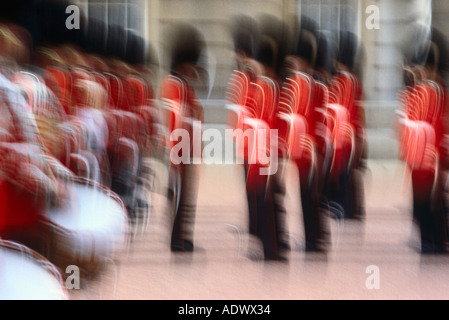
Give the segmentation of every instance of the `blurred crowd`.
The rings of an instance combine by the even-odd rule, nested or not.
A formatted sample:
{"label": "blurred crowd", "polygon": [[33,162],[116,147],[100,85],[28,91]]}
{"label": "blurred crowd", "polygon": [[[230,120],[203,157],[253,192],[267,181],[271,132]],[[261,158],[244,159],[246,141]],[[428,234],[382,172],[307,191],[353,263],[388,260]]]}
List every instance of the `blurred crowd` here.
{"label": "blurred crowd", "polygon": [[[81,195],[74,195],[73,183],[91,187],[92,193],[106,194],[105,202],[97,210],[108,210],[108,197],[123,206],[122,215],[131,222],[141,210],[148,211],[148,185],[145,178],[152,173],[144,170],[142,158],[166,152],[168,137],[156,106],[153,88],[155,59],[143,38],[124,28],[81,16],[81,29],[66,29],[67,1],[18,1],[0,15],[0,94],[1,98],[0,155],[0,239],[20,242],[48,258],[55,254],[55,221],[49,221],[49,210],[66,211],[66,221],[73,223],[73,230],[64,230],[67,252],[91,250],[92,257],[99,254],[100,248],[111,251],[111,242],[107,235],[110,221],[104,219],[104,225],[97,226],[99,236],[89,234],[102,214],[95,212],[96,217],[71,217],[67,212],[80,206],[79,202],[85,201]],[[80,225],[85,227],[84,237],[77,234]],[[85,242],[95,241],[88,250]],[[71,264],[77,265],[80,261],[73,260]]]}
{"label": "blurred crowd", "polygon": [[[91,182],[113,191],[120,199],[128,219],[134,219],[141,208],[149,208],[144,157],[160,157],[170,169],[167,194],[173,219],[170,246],[172,252],[194,252],[194,227],[201,167],[193,161],[175,164],[166,159],[175,144],[169,133],[183,128],[192,138],[195,124],[204,122],[203,109],[195,89],[208,78],[200,59],[207,48],[202,32],[187,24],[172,25],[166,57],[169,61],[169,72],[156,87],[157,59],[144,39],[131,31],[98,20],[81,17],[86,30],[70,30],[65,27],[67,1],[20,1],[10,15],[1,16],[0,33],[0,238],[18,241],[46,256],[52,239],[46,211],[50,208],[63,208],[72,202],[72,192],[67,186],[69,181]],[[362,180],[368,153],[362,83],[359,75],[362,47],[357,35],[348,31],[325,32],[314,21],[302,15],[294,27],[273,16],[263,15],[258,19],[239,14],[230,21],[235,56],[235,68],[230,77],[226,98],[229,117],[228,124],[232,128],[266,133],[271,129],[277,130],[276,150],[256,140],[238,140],[242,144],[248,211],[248,232],[256,245],[248,252],[251,258],[284,261],[290,248],[285,206],[287,161],[297,166],[305,239],[305,251],[326,253],[330,245],[328,218],[363,220],[365,213]],[[447,238],[446,206],[444,198],[447,163],[446,132],[446,90],[440,74],[446,55],[443,38],[437,31],[432,31],[432,38],[418,54],[407,58],[404,76],[406,86],[401,96],[403,108],[399,122],[402,159],[407,162],[412,172],[414,207],[413,216],[420,227],[423,252],[446,252]],[[277,152],[280,162],[263,163],[256,154]],[[263,169],[275,165],[274,174],[263,174]],[[193,158],[193,147],[183,157]]]}
{"label": "blurred crowd", "polygon": [[[231,111],[230,124],[243,130],[262,130],[266,128],[278,130],[278,144],[277,151],[281,160],[275,175],[261,175],[259,168],[271,164],[264,164],[253,157],[260,152],[260,143],[242,142],[247,151],[244,156],[249,216],[249,233],[262,243],[263,251],[262,258],[269,260],[285,260],[290,246],[287,231],[284,201],[285,193],[286,161],[292,161],[299,171],[300,193],[296,196],[301,200],[305,240],[305,250],[312,252],[326,252],[329,242],[329,230],[327,220],[329,216],[341,219],[362,219],[364,215],[363,197],[359,172],[364,167],[367,153],[362,85],[356,74],[361,47],[356,35],[350,32],[340,31],[330,35],[320,30],[316,22],[304,16],[299,19],[297,29],[293,30],[284,22],[272,16],[261,16],[259,20],[244,16],[237,16],[232,24],[237,69],[233,73],[230,81],[227,100]],[[253,257],[260,257],[256,249]],[[274,152],[268,149],[261,152]]]}

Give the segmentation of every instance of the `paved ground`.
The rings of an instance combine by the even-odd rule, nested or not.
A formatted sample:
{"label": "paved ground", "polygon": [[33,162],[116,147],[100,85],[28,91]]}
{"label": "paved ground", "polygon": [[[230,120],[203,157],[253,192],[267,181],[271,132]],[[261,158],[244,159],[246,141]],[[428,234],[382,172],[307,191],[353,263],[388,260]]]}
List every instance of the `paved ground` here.
{"label": "paved ground", "polygon": [[[411,199],[409,182],[403,164],[396,161],[371,160],[368,164],[369,169],[364,177],[367,215],[363,222],[340,222],[329,220],[333,245],[327,254],[306,254],[303,250],[302,216],[298,197],[297,173],[293,167],[288,167],[288,191],[286,202],[292,250],[287,263],[269,263],[252,261],[246,257],[246,251],[251,242],[245,234],[247,216],[242,168],[230,165],[204,165],[202,169],[195,233],[195,244],[201,248],[192,255],[173,256],[168,249],[168,222],[164,208],[166,204],[164,196],[152,194],[153,206],[148,227],[144,232],[136,236],[130,248],[115,267],[108,267],[101,278],[89,282],[83,289],[71,292],[71,299],[171,299],[261,299],[266,300],[295,299],[449,299],[449,256],[422,256],[417,252],[418,242],[417,234],[411,220]],[[366,285],[368,277],[373,276],[367,268],[376,265],[379,276],[379,289],[368,289]],[[164,172],[160,167],[157,171],[163,182]]]}

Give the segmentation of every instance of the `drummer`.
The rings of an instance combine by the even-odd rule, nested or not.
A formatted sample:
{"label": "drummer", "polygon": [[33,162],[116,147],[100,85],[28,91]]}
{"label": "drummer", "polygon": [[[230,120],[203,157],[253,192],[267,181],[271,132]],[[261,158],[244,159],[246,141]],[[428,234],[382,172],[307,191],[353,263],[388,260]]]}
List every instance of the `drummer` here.
{"label": "drummer", "polygon": [[0,25],[0,54],[2,61],[0,69],[0,107],[2,116],[0,120],[0,238],[21,242],[40,253],[45,253],[45,246],[48,240],[48,230],[45,223],[44,213],[48,204],[54,205],[63,203],[67,196],[63,181],[71,177],[70,172],[57,160],[49,155],[39,135],[35,120],[20,89],[9,80],[9,75],[18,69],[12,67],[27,63],[29,49],[23,39],[27,39],[27,32],[23,29],[14,26]]}

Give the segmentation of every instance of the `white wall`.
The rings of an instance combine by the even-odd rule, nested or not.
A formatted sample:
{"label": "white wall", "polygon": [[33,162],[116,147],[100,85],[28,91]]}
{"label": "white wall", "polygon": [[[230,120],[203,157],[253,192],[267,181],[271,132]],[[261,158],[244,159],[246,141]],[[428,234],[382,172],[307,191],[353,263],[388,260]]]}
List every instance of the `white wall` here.
{"label": "white wall", "polygon": [[173,23],[182,21],[190,23],[200,30],[203,34],[207,42],[208,49],[216,61],[216,75],[212,94],[212,98],[217,99],[224,99],[225,93],[230,74],[234,65],[232,40],[229,31],[229,19],[231,15],[245,13],[252,16],[256,16],[262,13],[270,13],[281,18],[284,13],[284,9],[290,1],[280,0],[184,0],[148,0],[149,18],[148,28],[149,40],[157,49],[160,59],[164,66],[166,62],[164,50],[168,40],[165,33],[166,29]]}

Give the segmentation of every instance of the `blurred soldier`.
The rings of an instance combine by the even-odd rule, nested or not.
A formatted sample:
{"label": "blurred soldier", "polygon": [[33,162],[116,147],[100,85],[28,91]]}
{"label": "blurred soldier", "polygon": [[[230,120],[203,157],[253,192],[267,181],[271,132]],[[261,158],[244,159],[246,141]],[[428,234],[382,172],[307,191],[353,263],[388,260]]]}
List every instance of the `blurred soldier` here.
{"label": "blurred soldier", "polygon": [[400,141],[401,145],[401,158],[408,164],[412,176],[413,198],[413,216],[419,227],[421,239],[421,253],[448,253],[448,243],[447,206],[444,194],[446,186],[444,184],[447,176],[448,164],[448,146],[445,137],[448,133],[447,118],[448,120],[447,93],[443,80],[448,67],[446,38],[437,30],[433,29],[429,41],[426,42],[421,51],[411,59],[406,76],[406,87],[402,94],[403,117],[401,121]]}
{"label": "blurred soldier", "polygon": [[362,84],[356,74],[359,61],[359,53],[361,49],[357,37],[353,33],[341,31],[339,35],[338,50],[336,61],[336,72],[329,89],[329,103],[344,108],[335,113],[338,118],[341,110],[347,113],[347,118],[336,121],[346,125],[335,128],[335,153],[331,171],[328,198],[342,207],[344,218],[355,219],[361,219],[364,215],[364,203],[362,182],[360,176],[360,171],[365,165],[367,154],[367,145],[365,129],[365,118],[364,109],[362,104],[363,94]]}
{"label": "blurred soldier", "polygon": [[[262,72],[261,67],[255,59],[258,48],[260,35],[259,25],[256,20],[248,16],[241,15],[236,17],[231,21],[236,65],[236,69],[234,69],[229,82],[227,96],[228,108],[230,111],[229,124],[234,128],[244,129],[245,118],[256,116],[252,103],[254,95],[255,83]],[[260,240],[258,228],[258,202],[263,203],[264,197],[264,191],[259,195],[255,192],[255,188],[251,187],[252,183],[248,181],[248,176],[250,165],[248,157],[248,146],[244,146],[243,164],[245,176],[246,192],[248,204],[248,228],[250,236]],[[257,252],[250,248],[249,254],[251,258],[257,258]]]}
{"label": "blurred soldier", "polygon": [[[286,212],[284,203],[285,197],[285,166],[286,152],[277,134],[275,142],[270,140],[269,153],[277,152],[279,161],[269,164],[277,170],[268,176],[261,175],[259,165],[250,164],[247,170],[247,190],[250,214],[254,215],[252,229],[261,240],[263,245],[265,260],[286,260],[285,251],[290,248],[287,237]],[[253,117],[271,129],[278,129],[276,119],[278,108],[280,90],[284,81],[285,71],[284,61],[290,50],[291,34],[286,24],[281,20],[270,15],[262,15],[260,19],[260,38],[256,55],[256,59],[260,66],[260,71],[252,85],[253,91],[248,94],[250,100],[246,103],[252,111]],[[269,160],[273,162],[273,157]]]}
{"label": "blurred soldier", "polygon": [[[259,22],[247,16],[238,16],[233,20],[232,33],[237,67],[233,72],[229,83],[227,100],[229,109],[233,110],[230,120],[232,126],[242,130],[246,134],[254,133],[252,141],[237,141],[238,150],[243,147],[244,166],[249,218],[249,234],[262,242],[264,260],[285,260],[283,252],[289,247],[286,235],[284,202],[285,190],[283,183],[283,168],[280,162],[265,164],[261,162],[257,155],[269,152],[277,152],[283,158],[282,149],[273,149],[271,137],[259,135],[260,131],[269,134],[272,128],[272,120],[277,108],[279,96],[279,89],[282,84],[282,74],[283,60],[286,55],[289,41],[287,28],[281,21],[271,16],[262,16]],[[269,167],[276,167],[276,173],[265,175],[260,172]],[[249,251],[250,258],[258,258],[257,252]]]}
{"label": "blurred soldier", "polygon": [[171,48],[170,75],[165,76],[160,87],[160,97],[170,110],[169,127],[171,133],[177,129],[187,130],[190,140],[188,150],[182,148],[175,156],[185,160],[178,164],[171,161],[171,176],[176,177],[175,202],[174,220],[171,238],[171,252],[190,252],[194,251],[193,236],[193,231],[196,208],[200,166],[194,163],[194,151],[191,143],[194,139],[194,124],[203,122],[203,110],[198,100],[193,86],[198,77],[197,66],[201,53],[205,46],[203,37],[195,28],[189,25],[181,24],[175,26],[170,38]]}
{"label": "blurred soldier", "polygon": [[289,157],[298,168],[301,192],[300,196],[303,214],[305,234],[305,251],[325,251],[324,227],[325,223],[324,217],[320,209],[320,195],[324,182],[323,165],[326,152],[325,136],[322,128],[324,115],[326,88],[318,84],[313,77],[317,59],[319,46],[317,28],[312,20],[302,17],[300,27],[298,31],[295,47],[292,55],[288,57],[289,65],[289,73],[285,81],[281,92],[279,108],[278,127],[281,135],[286,142]]}

